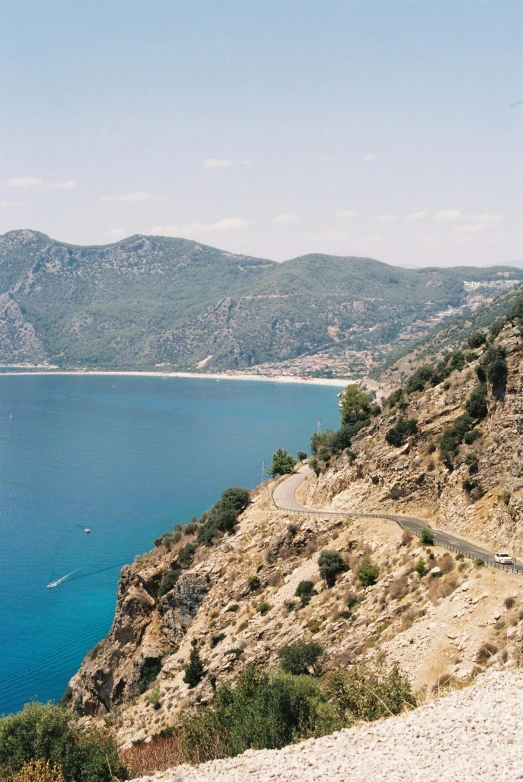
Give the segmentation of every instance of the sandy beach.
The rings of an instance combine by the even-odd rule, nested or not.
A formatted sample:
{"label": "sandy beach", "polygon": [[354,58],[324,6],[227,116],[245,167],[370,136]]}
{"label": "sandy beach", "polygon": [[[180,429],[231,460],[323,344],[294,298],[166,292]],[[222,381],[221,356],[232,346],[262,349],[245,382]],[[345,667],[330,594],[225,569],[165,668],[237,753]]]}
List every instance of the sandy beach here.
{"label": "sandy beach", "polygon": [[[0,376],[39,375],[68,375],[91,376],[123,376],[171,378],[191,378],[206,379],[218,381],[223,380],[239,380],[296,384],[320,385],[344,388],[350,383],[349,379],[333,378],[306,378],[298,376],[266,376],[250,374],[202,373],[180,372],[132,371],[115,371],[85,370],[71,371],[29,368],[12,369],[6,368],[0,368]],[[9,371],[1,371],[3,369],[9,369]]]}

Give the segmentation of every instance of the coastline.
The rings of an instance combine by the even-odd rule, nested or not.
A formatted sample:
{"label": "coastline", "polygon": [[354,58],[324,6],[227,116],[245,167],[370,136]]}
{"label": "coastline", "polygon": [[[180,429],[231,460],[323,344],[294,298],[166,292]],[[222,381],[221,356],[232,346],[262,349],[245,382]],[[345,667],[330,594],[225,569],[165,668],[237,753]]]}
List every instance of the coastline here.
{"label": "coastline", "polygon": [[172,378],[183,378],[188,379],[193,378],[219,381],[224,380],[240,380],[266,382],[273,382],[287,384],[298,384],[319,385],[345,388],[351,380],[338,378],[307,378],[299,376],[269,376],[249,374],[205,373],[179,372],[129,371],[77,370],[50,370],[38,369],[32,370],[20,368],[12,371],[0,371],[0,377],[14,376],[47,375],[104,376],[156,377],[165,379]]}

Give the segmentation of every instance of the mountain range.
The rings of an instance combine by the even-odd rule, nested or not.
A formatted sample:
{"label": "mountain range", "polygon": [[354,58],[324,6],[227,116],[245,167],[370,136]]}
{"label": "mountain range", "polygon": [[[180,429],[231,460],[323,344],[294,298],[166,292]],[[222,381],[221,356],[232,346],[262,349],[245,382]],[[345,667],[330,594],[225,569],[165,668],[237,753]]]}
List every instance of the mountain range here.
{"label": "mountain range", "polygon": [[522,269],[506,267],[476,268],[471,267],[403,269],[373,259],[310,254],[281,263],[228,252],[184,239],[139,235],[105,246],[77,246],[59,242],[33,230],[15,230],[0,236],[0,364],[50,364],[66,369],[92,368],[130,370],[244,370],[261,364],[286,361],[323,351],[370,350],[377,359],[388,354],[393,341],[411,342],[427,333],[445,317],[489,301],[523,279]]}

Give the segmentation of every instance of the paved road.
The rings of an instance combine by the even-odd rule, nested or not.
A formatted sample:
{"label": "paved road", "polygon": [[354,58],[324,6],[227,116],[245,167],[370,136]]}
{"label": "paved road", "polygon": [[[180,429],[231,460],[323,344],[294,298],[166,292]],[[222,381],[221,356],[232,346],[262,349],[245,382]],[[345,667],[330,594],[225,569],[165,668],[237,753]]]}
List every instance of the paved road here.
{"label": "paved road", "polygon": [[299,513],[365,518],[369,517],[390,519],[398,523],[401,527],[409,530],[418,536],[423,528],[430,528],[437,544],[454,551],[460,551],[466,556],[472,558],[481,558],[488,564],[512,572],[523,573],[523,564],[517,563],[513,566],[501,566],[494,562],[494,553],[448,533],[431,528],[426,522],[418,518],[395,514],[379,513],[369,513],[339,512],[314,509],[302,506],[297,501],[295,495],[297,489],[304,480],[312,474],[311,468],[307,465],[303,465],[294,473],[277,485],[273,493],[273,501],[278,509]]}

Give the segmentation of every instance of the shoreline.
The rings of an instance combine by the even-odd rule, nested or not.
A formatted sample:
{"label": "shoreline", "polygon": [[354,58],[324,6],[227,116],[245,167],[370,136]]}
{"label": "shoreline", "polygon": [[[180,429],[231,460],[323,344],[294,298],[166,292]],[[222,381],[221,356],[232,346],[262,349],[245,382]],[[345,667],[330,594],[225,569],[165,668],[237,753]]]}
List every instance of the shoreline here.
{"label": "shoreline", "polygon": [[240,380],[264,382],[274,382],[284,384],[297,384],[318,385],[345,388],[351,381],[347,379],[335,378],[307,378],[299,376],[271,376],[247,374],[205,373],[177,372],[135,371],[71,370],[50,370],[38,369],[32,370],[19,368],[12,371],[0,371],[0,377],[41,375],[80,376],[113,376],[136,377],[156,377],[164,379],[173,378],[186,378],[207,379],[216,381],[227,380]]}

